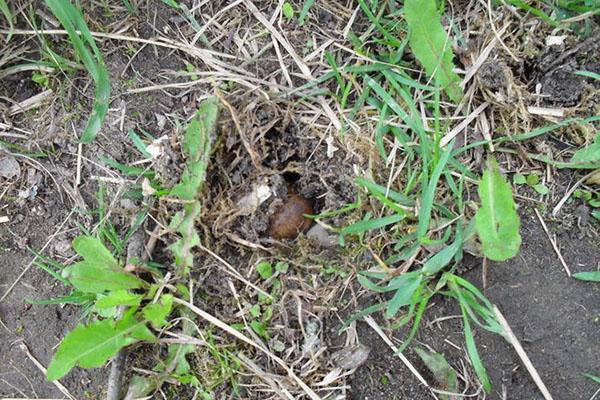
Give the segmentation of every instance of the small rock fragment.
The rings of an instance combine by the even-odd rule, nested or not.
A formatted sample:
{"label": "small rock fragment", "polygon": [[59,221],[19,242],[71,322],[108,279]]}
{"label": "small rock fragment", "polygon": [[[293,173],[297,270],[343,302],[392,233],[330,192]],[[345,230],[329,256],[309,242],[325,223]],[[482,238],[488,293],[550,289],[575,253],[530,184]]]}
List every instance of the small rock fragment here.
{"label": "small rock fragment", "polygon": [[11,179],[20,175],[21,171],[20,166],[17,160],[12,156],[6,156],[0,159],[0,176],[7,179]]}
{"label": "small rock fragment", "polygon": [[246,209],[251,209],[255,210],[265,201],[270,198],[272,194],[272,189],[267,185],[262,184],[254,186],[252,192],[248,193],[238,200],[237,205],[239,208]]}
{"label": "small rock fragment", "polygon": [[269,235],[275,239],[293,239],[297,237],[300,232],[305,232],[311,225],[313,221],[303,216],[306,214],[314,214],[312,201],[296,194],[290,193],[287,198],[270,218]]}
{"label": "small rock fragment", "polygon": [[314,226],[309,229],[306,235],[309,239],[313,240],[323,247],[334,247],[337,243],[335,235],[329,235],[327,231],[319,224],[315,224]]}
{"label": "small rock fragment", "polygon": [[368,358],[370,352],[370,348],[362,344],[359,344],[347,347],[346,347],[336,352],[332,355],[332,360],[337,367],[344,369],[350,370],[358,367],[366,362]]}

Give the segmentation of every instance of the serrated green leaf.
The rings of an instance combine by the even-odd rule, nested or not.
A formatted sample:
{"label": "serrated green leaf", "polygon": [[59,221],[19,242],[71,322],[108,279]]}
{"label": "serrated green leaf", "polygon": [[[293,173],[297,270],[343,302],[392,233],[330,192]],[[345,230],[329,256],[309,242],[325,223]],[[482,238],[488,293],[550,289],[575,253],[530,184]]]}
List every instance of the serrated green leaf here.
{"label": "serrated green leaf", "polygon": [[113,268],[107,268],[101,264],[97,264],[86,261],[82,261],[65,268],[62,273],[63,277],[67,278],[72,285],[78,290],[85,293],[100,293],[107,291],[138,288],[143,286],[143,282],[134,275],[123,271],[117,271]]}
{"label": "serrated green leaf", "polygon": [[[438,384],[441,385],[441,389],[448,392],[458,393],[458,384],[457,375],[454,369],[449,364],[443,355],[436,352],[430,352],[420,348],[416,347],[415,351],[434,376]],[[450,396],[440,394],[439,397],[443,400],[449,400]]]}
{"label": "serrated green leaf", "polygon": [[405,0],[404,5],[405,17],[410,30],[409,43],[413,53],[423,66],[429,76],[433,76],[438,85],[442,87],[451,100],[458,103],[464,94],[460,86],[461,79],[454,71],[452,41],[448,36],[441,23],[437,10],[437,4],[435,0]]}
{"label": "serrated green leaf", "polygon": [[482,243],[482,249],[485,256],[492,260],[501,261],[514,257],[518,253],[521,242],[521,237],[519,233],[520,221],[512,195],[511,187],[501,174],[497,162],[491,157],[479,183],[478,191],[481,201],[481,206],[476,215],[476,226],[479,237]]}
{"label": "serrated green leaf", "polygon": [[99,239],[89,236],[79,236],[73,240],[72,246],[74,250],[88,262],[92,264],[96,264],[104,267],[108,269],[118,269],[118,264],[110,252]]}
{"label": "serrated green leaf", "polygon": [[149,304],[144,307],[142,311],[144,318],[151,322],[152,326],[156,329],[159,329],[166,324],[166,318],[170,315],[172,308],[173,300],[173,296],[169,294],[163,294],[160,298],[158,302]]}
{"label": "serrated green leaf", "polygon": [[193,161],[197,161],[208,156],[211,140],[211,136],[216,126],[218,115],[218,99],[214,96],[202,102],[193,118],[187,126],[184,139],[184,150],[188,158]]}
{"label": "serrated green leaf", "polygon": [[584,281],[596,282],[600,282],[600,271],[592,271],[588,272],[581,272],[573,274],[573,278]]}
{"label": "serrated green leaf", "polygon": [[74,366],[79,365],[84,368],[90,368],[99,367],[103,365],[122,348],[137,341],[138,340],[130,336],[133,331],[144,323],[137,321],[134,325],[124,326],[117,326],[110,320],[104,320],[95,322],[87,326],[79,325],[65,337],[61,343],[48,368],[47,375],[48,380],[55,380],[59,379],[69,372]]}

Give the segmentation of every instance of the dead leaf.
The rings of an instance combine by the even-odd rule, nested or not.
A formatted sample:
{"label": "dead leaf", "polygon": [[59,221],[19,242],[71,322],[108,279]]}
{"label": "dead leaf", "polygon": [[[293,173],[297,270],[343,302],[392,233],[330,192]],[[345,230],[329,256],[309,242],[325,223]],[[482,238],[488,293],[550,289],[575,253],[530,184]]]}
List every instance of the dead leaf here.
{"label": "dead leaf", "polygon": [[600,185],[600,169],[596,169],[588,178],[587,177],[586,184],[591,184]]}

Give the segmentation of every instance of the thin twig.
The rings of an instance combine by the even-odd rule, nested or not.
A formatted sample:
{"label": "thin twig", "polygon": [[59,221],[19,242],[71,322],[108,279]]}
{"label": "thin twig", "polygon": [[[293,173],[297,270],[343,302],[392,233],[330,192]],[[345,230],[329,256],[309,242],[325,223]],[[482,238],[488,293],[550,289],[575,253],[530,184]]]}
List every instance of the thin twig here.
{"label": "thin twig", "polygon": [[[22,342],[18,344],[20,348],[25,354],[43,374],[46,377],[47,370],[31,353],[25,343]],[[68,398],[72,400],[76,400],[76,398],[70,393],[68,389],[57,380],[51,382]]]}
{"label": "thin twig", "polygon": [[508,323],[495,304],[493,307],[496,318],[504,330],[505,337],[514,348],[524,365],[546,400],[552,400],[552,397],[537,371],[510,327]]}
{"label": "thin twig", "polygon": [[62,228],[65,224],[71,217],[75,210],[71,210],[71,211],[65,219],[57,228],[53,234],[52,234],[48,240],[40,250],[38,254],[36,254],[25,268],[11,285],[2,296],[0,299],[0,303],[9,295],[17,284],[29,270],[38,258],[39,254],[42,254],[48,246],[54,239],[58,235]]}
{"label": "thin twig", "polygon": [[566,263],[556,243],[552,238],[546,225],[542,217],[539,212],[535,207],[534,211],[542,226],[552,246],[560,261],[568,276],[571,277],[571,273],[569,268]]}
{"label": "thin twig", "polygon": [[584,176],[575,183],[565,194],[553,209],[552,213],[550,214],[554,217],[557,217],[556,216],[562,207],[567,201],[578,187],[591,176],[597,171],[592,171]]}
{"label": "thin twig", "polygon": [[240,340],[252,346],[265,354],[284,369],[288,374],[302,389],[312,400],[321,400],[321,397],[316,394],[310,387],[303,382],[283,360],[270,351],[220,320],[212,315],[204,311],[190,303],[181,299],[175,297],[174,302],[178,304],[183,305],[203,319]]}
{"label": "thin twig", "polygon": [[[422,376],[411,363],[398,349],[382,330],[381,328],[375,321],[371,316],[366,316],[363,318],[369,325],[384,341],[394,352],[400,359],[410,371],[427,389],[431,389],[431,387]],[[430,391],[430,392],[435,399],[437,399],[437,397],[434,393]]]}

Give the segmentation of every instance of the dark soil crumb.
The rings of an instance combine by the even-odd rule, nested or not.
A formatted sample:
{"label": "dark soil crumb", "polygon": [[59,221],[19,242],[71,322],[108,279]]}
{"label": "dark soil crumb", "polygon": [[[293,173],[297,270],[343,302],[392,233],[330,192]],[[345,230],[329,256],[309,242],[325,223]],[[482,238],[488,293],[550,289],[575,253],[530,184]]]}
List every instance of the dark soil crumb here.
{"label": "dark soil crumb", "polygon": [[579,102],[584,91],[584,80],[582,77],[575,75],[573,71],[568,71],[564,69],[558,69],[544,76],[542,80],[542,94],[549,96],[545,99],[549,104],[564,106],[574,106]]}

